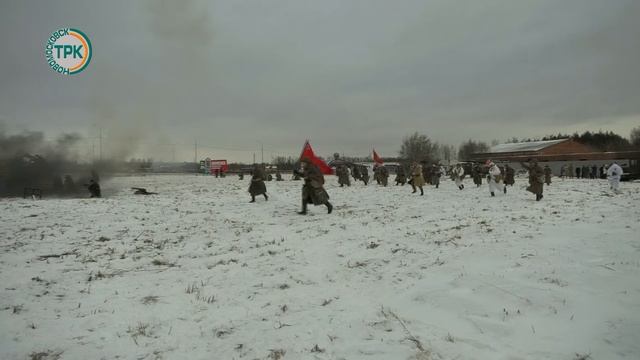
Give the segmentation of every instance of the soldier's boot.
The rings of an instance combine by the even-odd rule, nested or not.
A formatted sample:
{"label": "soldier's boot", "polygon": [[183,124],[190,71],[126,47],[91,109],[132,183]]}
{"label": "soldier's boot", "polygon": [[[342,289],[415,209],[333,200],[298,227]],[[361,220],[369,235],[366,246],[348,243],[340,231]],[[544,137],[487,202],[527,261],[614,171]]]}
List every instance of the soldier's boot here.
{"label": "soldier's boot", "polygon": [[333,209],[333,205],[329,202],[328,201],[324,204],[326,205],[328,214],[331,214]]}
{"label": "soldier's boot", "polygon": [[506,184],[503,189],[504,194],[507,194],[507,191]]}
{"label": "soldier's boot", "polygon": [[412,184],[412,189],[413,189],[412,193],[416,193],[417,189],[415,188],[417,187]]}
{"label": "soldier's boot", "polygon": [[250,196],[252,197],[252,201],[251,199],[250,203],[255,203],[256,199],[255,201],[255,196],[254,195]]}
{"label": "soldier's boot", "polygon": [[265,199],[267,202],[269,198],[267,194],[265,194],[267,193],[263,194],[265,198]]}
{"label": "soldier's boot", "polygon": [[495,195],[495,194],[492,190],[491,195],[493,198]]}
{"label": "soldier's boot", "polygon": [[464,189],[464,184],[461,184],[461,189]]}
{"label": "soldier's boot", "polygon": [[303,200],[302,205],[302,209],[298,214],[302,215],[306,215],[307,213],[307,202]]}
{"label": "soldier's boot", "polygon": [[420,188],[420,195],[423,196],[424,194],[423,188],[422,187],[418,187]]}

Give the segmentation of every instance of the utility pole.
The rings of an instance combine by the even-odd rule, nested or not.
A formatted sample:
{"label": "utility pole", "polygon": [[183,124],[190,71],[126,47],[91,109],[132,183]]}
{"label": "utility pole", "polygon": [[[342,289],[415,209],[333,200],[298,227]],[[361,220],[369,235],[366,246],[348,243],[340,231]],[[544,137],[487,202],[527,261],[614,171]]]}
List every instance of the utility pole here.
{"label": "utility pole", "polygon": [[99,160],[102,161],[102,128],[99,128]]}
{"label": "utility pole", "polygon": [[264,148],[262,143],[260,143],[261,145],[261,162],[264,166]]}
{"label": "utility pole", "polygon": [[198,163],[198,151],[197,138],[194,143],[194,161],[197,165]]}
{"label": "utility pole", "polygon": [[256,155],[254,151],[253,156],[253,164],[256,164]]}

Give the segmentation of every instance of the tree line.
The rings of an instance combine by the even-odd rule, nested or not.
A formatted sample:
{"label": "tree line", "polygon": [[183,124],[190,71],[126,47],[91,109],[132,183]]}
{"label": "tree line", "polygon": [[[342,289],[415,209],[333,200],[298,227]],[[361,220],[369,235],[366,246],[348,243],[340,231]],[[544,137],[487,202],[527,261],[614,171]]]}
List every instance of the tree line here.
{"label": "tree line", "polygon": [[[514,137],[505,141],[494,140],[489,143],[470,139],[463,142],[458,146],[438,143],[425,134],[415,132],[404,137],[397,157],[384,157],[387,162],[439,162],[446,164],[459,160],[469,159],[471,154],[489,152],[491,147],[498,144],[566,139],[571,139],[600,151],[616,151],[634,149],[640,149],[640,126],[632,130],[628,139],[611,131],[601,131],[596,132],[586,131],[582,133],[566,134],[561,133],[533,138],[519,138]],[[290,156],[279,156],[272,159],[272,164],[283,170],[290,170],[296,168],[298,164],[298,158]],[[372,162],[371,155],[364,157],[340,157],[344,160],[354,162]],[[329,160],[331,156],[324,159]]]}
{"label": "tree line", "polygon": [[[457,149],[453,146],[439,144],[433,141],[425,134],[419,134],[417,132],[404,138],[399,152],[400,158],[410,162],[417,161],[424,161],[431,162],[444,160],[449,162],[453,159],[464,160],[469,159],[472,154],[477,153],[490,152],[490,145],[486,142],[470,139],[460,144]],[[629,139],[622,136],[611,131],[605,131],[599,130],[598,132],[586,131],[582,133],[549,135],[538,138],[523,138],[519,139],[515,137],[503,142],[506,143],[514,143],[566,139],[572,139],[599,151],[622,151],[627,150],[640,149],[640,126],[631,130]],[[491,145],[497,145],[502,142],[498,140],[492,140]]]}

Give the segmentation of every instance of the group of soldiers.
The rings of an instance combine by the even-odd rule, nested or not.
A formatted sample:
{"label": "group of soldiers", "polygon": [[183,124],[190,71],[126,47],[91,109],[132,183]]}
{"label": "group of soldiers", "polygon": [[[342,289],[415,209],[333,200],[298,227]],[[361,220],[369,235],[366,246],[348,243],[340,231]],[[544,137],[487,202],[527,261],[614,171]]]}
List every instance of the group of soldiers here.
{"label": "group of soldiers", "polygon": [[[351,174],[355,181],[362,181],[366,186],[370,179],[367,167],[362,165],[354,164],[352,166]],[[339,184],[342,188],[344,185],[349,186],[351,185],[349,175],[349,167],[345,164],[338,164],[336,167],[336,174],[338,178]]]}
{"label": "group of soldiers", "polygon": [[[328,214],[332,214],[333,206],[329,201],[329,196],[324,187],[324,176],[318,167],[305,157],[301,161],[301,170],[294,170],[294,181],[300,178],[304,180],[302,191],[302,207],[299,214],[306,215],[308,211],[308,204],[319,205],[326,205]],[[265,181],[267,181],[267,176],[263,167],[255,164],[252,173],[252,177],[249,188],[252,203],[256,201],[256,196],[263,195],[266,201],[268,201],[267,191]],[[281,175],[278,171],[276,175],[276,180],[283,180]]]}
{"label": "group of soldiers", "polygon": [[91,198],[100,198],[102,195],[101,189],[99,183],[99,177],[96,171],[91,171],[91,176],[89,179],[88,183],[81,184],[76,182],[71,175],[66,174],[63,178],[59,176],[54,176],[51,189],[53,193],[69,196],[79,194],[81,187],[85,187],[89,192]]}
{"label": "group of soldiers", "polygon": [[599,178],[603,179],[607,177],[607,168],[603,165],[599,167],[594,164],[590,165],[574,166],[572,163],[567,165],[562,166],[560,172],[560,176],[563,178],[567,177],[570,178],[595,179]]}
{"label": "group of soldiers", "polygon": [[[302,208],[299,214],[307,214],[308,204],[323,205],[327,207],[328,213],[332,212],[333,207],[329,200],[329,196],[324,187],[324,176],[317,166],[312,163],[308,158],[301,159],[302,170],[294,170],[294,177],[300,177],[305,181],[302,190]],[[486,176],[489,187],[490,196],[494,197],[499,193],[507,194],[507,186],[515,185],[515,169],[507,164],[502,167],[488,159],[484,165],[474,164],[470,171],[474,184],[478,187],[482,185],[482,178]],[[396,170],[396,185],[411,184],[413,194],[420,190],[420,196],[424,195],[424,185],[428,183],[439,188],[440,177],[447,173],[445,168],[436,163],[428,167],[429,171],[425,171],[421,163],[412,162],[407,176],[403,167],[399,166]],[[536,159],[531,159],[526,163],[521,163],[522,168],[527,169],[529,186],[525,189],[535,195],[536,201],[543,200],[544,185],[551,185],[552,170],[547,164],[543,168]],[[253,174],[249,191],[252,197],[251,202],[255,202],[255,197],[262,194],[267,199],[264,169],[256,165]],[[336,173],[340,187],[351,186],[349,165],[341,163],[336,166]],[[465,168],[459,163],[454,166],[449,173],[459,190],[464,190]],[[607,171],[612,189],[617,192],[622,171],[619,165],[614,163]],[[374,167],[374,178],[378,184],[384,186],[388,185],[389,170],[384,166],[380,164]],[[351,174],[355,180],[362,180],[366,185],[369,179],[368,171],[364,166],[353,164],[351,170]]]}

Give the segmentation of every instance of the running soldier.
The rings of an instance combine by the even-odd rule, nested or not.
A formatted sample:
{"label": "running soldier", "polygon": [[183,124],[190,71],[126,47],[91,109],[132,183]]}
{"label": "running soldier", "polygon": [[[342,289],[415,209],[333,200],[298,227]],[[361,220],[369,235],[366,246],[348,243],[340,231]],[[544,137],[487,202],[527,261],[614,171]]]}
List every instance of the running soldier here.
{"label": "running soldier", "polygon": [[434,163],[431,167],[430,173],[431,175],[431,185],[436,185],[434,186],[439,189],[440,179],[442,175],[442,168],[436,163]]}
{"label": "running soldier", "polygon": [[327,208],[328,214],[331,214],[333,207],[329,200],[329,196],[323,186],[324,184],[324,176],[318,167],[312,163],[309,159],[305,157],[302,160],[301,164],[303,168],[300,174],[304,180],[304,184],[302,190],[302,208],[299,214],[303,215],[307,215],[307,205],[311,203],[316,206],[319,205],[325,205]]}
{"label": "running soldier", "polygon": [[536,159],[532,159],[528,164],[521,163],[522,167],[528,170],[529,174],[529,186],[526,190],[536,195],[536,201],[540,201],[543,197],[544,175],[544,171],[542,167],[540,167]]}
{"label": "running soldier", "polygon": [[487,175],[489,185],[490,193],[492,197],[496,195],[494,194],[502,190],[505,195],[507,191],[505,184],[504,186],[503,182],[502,175],[500,170],[498,166],[490,160],[487,160],[488,172],[488,177]]}
{"label": "running soldier", "polygon": [[623,171],[621,167],[614,161],[612,165],[609,166],[606,172],[609,181],[610,187],[615,193],[619,193],[619,185],[621,177],[623,173]]}
{"label": "running soldier", "polygon": [[251,203],[255,203],[255,198],[259,195],[263,195],[266,201],[268,200],[268,196],[266,193],[267,191],[265,183],[265,178],[266,178],[264,169],[259,164],[255,164],[252,172],[252,176],[249,188],[248,190],[251,196]]}
{"label": "running soldier", "polygon": [[464,168],[463,168],[461,163],[457,163],[452,171],[453,181],[454,179],[456,186],[460,189],[458,190],[463,190],[464,188],[463,180],[464,176]]}
{"label": "running soldier", "polygon": [[513,186],[515,183],[515,169],[507,164],[505,166],[505,176],[504,183],[506,187],[506,185]]}
{"label": "running soldier", "polygon": [[424,195],[423,188],[425,181],[422,172],[422,167],[419,163],[415,162],[412,164],[411,171],[411,182],[410,182],[413,190],[412,193],[416,193],[416,188],[420,188],[420,196]]}
{"label": "running soldier", "polygon": [[336,175],[338,176],[338,180],[340,187],[344,187],[345,186],[343,185],[350,186],[349,171],[346,165],[342,164],[341,164],[336,167]]}
{"label": "running soldier", "polygon": [[472,176],[474,184],[478,187],[480,187],[482,184],[482,174],[481,176],[482,171],[479,164],[474,164],[472,168]]}
{"label": "running soldier", "polygon": [[407,180],[404,168],[401,164],[400,167],[399,165],[396,170],[396,174],[395,181],[397,187],[397,185],[401,185],[403,186],[406,184]]}
{"label": "running soldier", "polygon": [[370,177],[368,173],[368,169],[366,166],[362,166],[361,171],[361,180],[365,183],[363,184],[367,185],[370,179]]}
{"label": "running soldier", "polygon": [[382,165],[380,165],[377,170],[378,174],[378,179],[380,184],[386,187],[388,183],[389,172],[386,166]]}
{"label": "running soldier", "polygon": [[89,185],[88,184],[88,189],[90,193],[90,197],[93,198],[100,198],[101,196],[101,190],[100,186],[98,182],[92,179],[91,178]]}
{"label": "running soldier", "polygon": [[548,187],[551,183],[552,170],[549,166],[549,165],[545,165],[544,170],[543,168],[545,180],[545,183]]}

